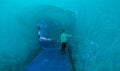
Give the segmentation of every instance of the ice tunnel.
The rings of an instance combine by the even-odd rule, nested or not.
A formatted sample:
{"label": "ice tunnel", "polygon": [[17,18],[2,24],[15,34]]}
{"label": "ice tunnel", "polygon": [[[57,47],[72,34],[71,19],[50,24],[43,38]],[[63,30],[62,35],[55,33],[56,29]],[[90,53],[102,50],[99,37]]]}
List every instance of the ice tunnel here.
{"label": "ice tunnel", "polygon": [[[38,24],[39,25],[41,29],[40,28],[41,34],[40,34],[42,39],[42,37],[45,38],[49,38],[51,41],[51,43],[54,43],[59,45],[60,41],[59,37],[60,39],[61,30],[64,29],[69,33],[73,32],[74,31],[74,27],[73,23],[74,25],[76,21],[75,17],[75,13],[71,11],[57,7],[48,5],[49,6],[41,6],[42,8],[40,11],[40,15],[39,19],[40,17]],[[42,47],[42,42],[41,45]],[[70,28],[67,28],[68,27]]]}
{"label": "ice tunnel", "polygon": [[[39,55],[37,55],[42,53],[43,49],[42,47],[46,47],[47,46],[51,47],[56,45],[60,45],[60,30],[64,28],[66,32],[73,35],[72,38],[69,39],[67,47],[68,47],[68,57],[70,60],[72,69],[70,70],[73,71],[120,71],[120,39],[120,1],[116,0],[18,0],[0,0],[0,71],[24,71],[24,68],[34,60]],[[38,37],[38,25],[42,26],[41,27],[41,36],[46,38],[50,38],[51,41],[43,42],[39,42]],[[64,59],[60,61],[57,62],[64,64],[66,60]],[[50,62],[47,60],[45,60],[45,62]],[[60,60],[60,57],[56,58]],[[66,67],[62,68],[60,69],[64,69]],[[58,55],[52,54],[56,56]],[[64,61],[63,63],[61,62]],[[67,65],[62,65],[65,66]],[[67,70],[62,70],[65,71]]]}

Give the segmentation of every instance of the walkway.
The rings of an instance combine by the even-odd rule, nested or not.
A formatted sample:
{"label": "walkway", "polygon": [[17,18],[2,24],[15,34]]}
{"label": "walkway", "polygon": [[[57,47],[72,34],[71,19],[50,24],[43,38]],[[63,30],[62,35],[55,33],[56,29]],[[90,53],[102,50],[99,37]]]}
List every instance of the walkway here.
{"label": "walkway", "polygon": [[61,55],[60,51],[60,47],[56,46],[57,47],[47,47],[43,48],[43,51],[31,62],[33,63],[31,63],[26,67],[24,71],[70,71],[70,69],[67,56],[65,53],[65,55]]}

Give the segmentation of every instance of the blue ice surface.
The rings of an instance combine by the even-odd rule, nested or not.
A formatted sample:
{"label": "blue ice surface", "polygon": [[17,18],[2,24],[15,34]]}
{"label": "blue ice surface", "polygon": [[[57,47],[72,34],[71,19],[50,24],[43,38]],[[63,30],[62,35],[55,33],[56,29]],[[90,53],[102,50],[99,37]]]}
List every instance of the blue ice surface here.
{"label": "blue ice surface", "polygon": [[56,44],[56,46],[53,44],[50,45],[48,42],[44,43],[46,42],[42,43],[43,47],[45,45],[46,46],[47,43],[48,47],[45,47],[44,47],[42,52],[27,66],[24,71],[70,71],[70,69],[67,56],[65,53],[65,55],[61,55],[60,50],[60,46],[57,46]]}

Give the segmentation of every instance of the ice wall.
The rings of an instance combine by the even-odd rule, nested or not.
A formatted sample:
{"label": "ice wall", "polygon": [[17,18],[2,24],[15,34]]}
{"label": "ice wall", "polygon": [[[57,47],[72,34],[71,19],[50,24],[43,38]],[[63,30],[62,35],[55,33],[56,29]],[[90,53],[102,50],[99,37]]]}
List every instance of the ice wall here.
{"label": "ice wall", "polygon": [[38,53],[40,49],[39,47],[37,31],[37,20],[38,19],[34,18],[35,12],[31,12],[31,8],[27,7],[25,10],[25,6],[20,5],[15,2],[17,1],[0,1],[0,26],[1,24],[0,29],[0,40],[1,38],[0,43],[0,71],[20,71],[18,70],[22,71],[22,70],[29,61],[32,61],[30,60],[34,58],[33,57],[37,55],[36,53]]}
{"label": "ice wall", "polygon": [[76,63],[75,65],[77,70],[79,71],[81,69],[85,71],[119,71],[120,69],[120,58],[119,54],[120,38],[120,28],[119,30],[120,23],[120,19],[119,21],[120,15],[120,11],[119,6],[120,1],[116,0],[91,0],[93,1],[85,0],[81,0],[80,3],[79,20],[79,24],[78,22],[77,26],[79,25],[80,26],[75,28],[81,28],[76,30],[79,30],[79,32],[76,32],[76,35],[79,35],[80,41],[79,47],[77,51],[76,49],[77,54],[79,54],[79,56],[76,55],[75,57]]}

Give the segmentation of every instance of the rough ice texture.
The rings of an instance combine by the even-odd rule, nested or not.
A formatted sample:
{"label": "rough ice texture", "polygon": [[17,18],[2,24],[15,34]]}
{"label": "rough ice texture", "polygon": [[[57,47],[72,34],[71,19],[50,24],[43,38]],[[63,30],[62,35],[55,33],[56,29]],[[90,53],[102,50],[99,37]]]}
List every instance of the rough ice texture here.
{"label": "rough ice texture", "polygon": [[[90,71],[119,71],[120,69],[120,57],[119,53],[120,39],[120,31],[119,26],[120,28],[120,22],[119,17],[120,19],[120,13],[119,4],[120,2],[115,0],[100,0],[96,1],[94,0],[90,1],[86,0],[82,0],[80,3],[80,8],[79,19],[79,23],[75,26],[79,26],[80,27],[76,27],[81,29],[75,29],[80,31],[75,33],[80,36],[80,42],[78,50],[76,52],[76,58],[74,59],[78,59],[76,61],[76,69],[79,71],[82,67],[83,69],[81,70]],[[78,53],[78,57],[77,55]]]}

